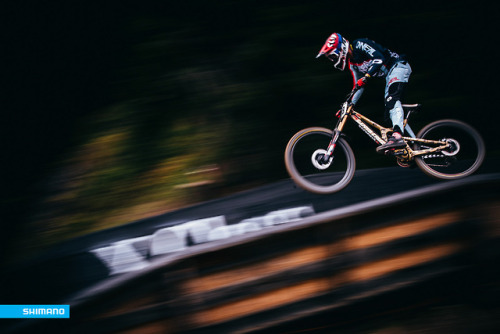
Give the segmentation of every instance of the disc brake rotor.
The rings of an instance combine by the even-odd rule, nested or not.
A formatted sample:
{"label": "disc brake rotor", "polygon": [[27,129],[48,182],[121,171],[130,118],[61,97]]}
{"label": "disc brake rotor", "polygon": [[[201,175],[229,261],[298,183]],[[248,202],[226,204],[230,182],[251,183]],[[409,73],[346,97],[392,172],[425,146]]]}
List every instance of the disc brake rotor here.
{"label": "disc brake rotor", "polygon": [[324,158],[327,154],[327,151],[323,149],[318,149],[312,154],[311,159],[311,161],[314,166],[318,169],[320,170],[324,170],[328,168],[331,164],[333,160],[333,156],[328,159],[328,161],[324,162]]}
{"label": "disc brake rotor", "polygon": [[447,150],[443,150],[440,152],[444,155],[449,156],[453,156],[457,154],[460,150],[460,145],[458,141],[454,139],[450,138],[442,140],[445,141],[449,144],[449,148]]}

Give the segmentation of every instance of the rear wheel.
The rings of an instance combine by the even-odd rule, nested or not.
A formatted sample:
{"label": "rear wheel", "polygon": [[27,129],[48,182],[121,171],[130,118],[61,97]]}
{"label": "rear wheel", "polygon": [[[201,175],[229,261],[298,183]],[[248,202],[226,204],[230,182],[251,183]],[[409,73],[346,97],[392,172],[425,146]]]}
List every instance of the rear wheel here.
{"label": "rear wheel", "polygon": [[[415,160],[420,169],[427,174],[433,177],[443,179],[455,179],[467,176],[475,172],[481,165],[484,159],[485,153],[485,148],[484,143],[479,133],[473,128],[467,124],[456,120],[441,120],[432,123],[426,126],[418,133],[417,137],[425,139],[444,141],[449,144],[449,148],[445,150],[431,153],[416,157]],[[415,150],[423,150],[431,147],[423,143],[417,143],[413,146]]]}
{"label": "rear wheel", "polygon": [[300,131],[291,138],[285,150],[285,163],[288,173],[297,185],[310,192],[321,194],[327,194],[336,192],[347,186],[352,179],[355,169],[355,158],[352,150],[348,143],[342,138],[338,138],[336,147],[332,158],[325,158],[326,150],[332,138],[332,130],[319,127],[312,127]]}

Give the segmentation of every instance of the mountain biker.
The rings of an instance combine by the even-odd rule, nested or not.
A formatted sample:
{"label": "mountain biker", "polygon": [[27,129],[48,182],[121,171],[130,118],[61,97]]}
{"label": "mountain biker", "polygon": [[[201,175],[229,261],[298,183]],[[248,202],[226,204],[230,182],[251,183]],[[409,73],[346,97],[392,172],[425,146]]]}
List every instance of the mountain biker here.
{"label": "mountain biker", "polygon": [[360,88],[353,97],[351,103],[356,104],[364,91],[364,87],[370,78],[375,77],[385,77],[386,81],[385,94],[385,120],[391,119],[393,130],[386,143],[377,147],[377,152],[383,152],[389,149],[404,147],[406,145],[402,137],[404,131],[403,124],[404,114],[401,102],[401,97],[408,82],[409,77],[411,73],[411,68],[404,56],[398,54],[367,38],[362,38],[354,40],[352,44],[345,38],[338,33],[333,33],[326,41],[316,58],[325,55],[325,57],[334,62],[334,67],[342,71],[348,66],[353,77],[354,86]]}

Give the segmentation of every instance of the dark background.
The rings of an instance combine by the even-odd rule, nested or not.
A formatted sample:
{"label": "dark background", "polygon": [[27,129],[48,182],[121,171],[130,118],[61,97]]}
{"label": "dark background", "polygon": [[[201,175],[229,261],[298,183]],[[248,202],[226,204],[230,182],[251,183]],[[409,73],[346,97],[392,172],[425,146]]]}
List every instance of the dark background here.
{"label": "dark background", "polygon": [[[129,150],[138,171],[156,162],[155,144],[162,135],[162,125],[187,115],[194,120],[209,118],[208,124],[227,122],[234,124],[229,147],[219,159],[235,161],[239,158],[259,157],[255,166],[237,165],[222,186],[253,182],[264,183],[286,177],[282,163],[282,153],[288,139],[300,128],[313,125],[330,126],[333,115],[351,87],[350,74],[337,71],[324,59],[314,58],[329,34],[339,32],[349,39],[368,37],[397,52],[408,55],[413,71],[406,97],[407,102],[424,104],[424,113],[414,120],[417,126],[440,118],[451,117],[464,120],[478,128],[485,137],[490,154],[495,155],[497,108],[494,102],[496,91],[495,8],[465,1],[442,2],[292,1],[60,1],[15,1],[2,5],[0,21],[2,26],[0,107],[2,144],[1,233],[2,257],[27,235],[37,233],[29,229],[29,222],[40,200],[47,193],[47,181],[59,167],[62,160],[91,135],[82,125],[100,117],[105,109],[119,103],[130,107],[131,113],[111,112],[114,120],[135,123],[135,144]],[[367,114],[375,118],[383,112],[383,79],[370,84],[359,105],[360,111],[376,110]],[[353,130],[355,144],[369,146],[368,140]]]}

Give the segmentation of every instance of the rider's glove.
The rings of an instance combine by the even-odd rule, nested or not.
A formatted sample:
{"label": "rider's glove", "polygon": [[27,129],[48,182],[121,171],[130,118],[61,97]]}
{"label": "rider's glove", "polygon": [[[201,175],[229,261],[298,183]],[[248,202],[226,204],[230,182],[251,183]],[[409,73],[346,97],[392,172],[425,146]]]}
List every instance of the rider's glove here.
{"label": "rider's glove", "polygon": [[370,75],[369,74],[365,74],[365,76],[359,79],[358,78],[357,85],[359,87],[363,87],[366,83],[368,79],[369,77],[370,79]]}

